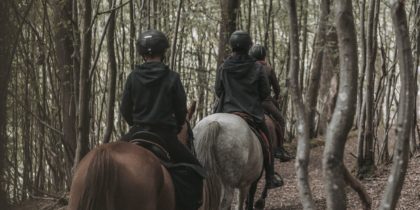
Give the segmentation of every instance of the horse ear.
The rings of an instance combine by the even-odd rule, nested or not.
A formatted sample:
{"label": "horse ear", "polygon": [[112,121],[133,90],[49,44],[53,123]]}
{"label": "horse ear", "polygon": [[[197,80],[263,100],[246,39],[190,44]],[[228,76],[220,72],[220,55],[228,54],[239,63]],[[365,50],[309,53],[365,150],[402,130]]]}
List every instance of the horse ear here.
{"label": "horse ear", "polygon": [[187,120],[190,120],[194,114],[196,110],[196,101],[192,101],[192,102],[189,108],[188,109]]}

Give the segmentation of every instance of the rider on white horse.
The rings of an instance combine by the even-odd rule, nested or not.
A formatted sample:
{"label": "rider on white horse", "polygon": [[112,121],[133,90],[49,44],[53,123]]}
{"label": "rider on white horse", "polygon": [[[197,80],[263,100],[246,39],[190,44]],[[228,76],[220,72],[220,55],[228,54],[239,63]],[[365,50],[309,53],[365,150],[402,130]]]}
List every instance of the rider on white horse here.
{"label": "rider on white horse", "polygon": [[[270,89],[266,74],[264,73],[262,65],[257,63],[255,59],[249,56],[248,52],[252,45],[252,41],[250,36],[247,32],[241,31],[235,31],[230,38],[230,45],[233,52],[231,56],[225,60],[223,64],[217,73],[215,87],[216,93],[219,98],[218,106],[215,112],[228,113],[233,113],[237,112],[244,113],[250,116],[259,129],[263,131],[268,139],[269,133],[264,121],[264,113],[262,105],[262,101],[270,94]],[[268,152],[271,157],[265,154],[264,165],[266,177],[266,184],[269,189],[279,187],[283,184],[281,178],[276,176],[274,170],[274,163],[272,153]],[[269,139],[269,151],[272,151],[271,142]]]}
{"label": "rider on white horse", "polygon": [[278,80],[274,71],[272,67],[265,61],[266,57],[266,49],[264,46],[256,44],[250,49],[249,54],[252,57],[256,59],[258,63],[264,66],[264,71],[268,77],[269,85],[272,89],[274,93],[274,98],[270,95],[264,100],[262,104],[265,111],[268,113],[280,124],[281,134],[279,141],[280,141],[277,148],[275,148],[274,155],[275,157],[280,159],[280,161],[288,161],[292,159],[292,156],[284,149],[283,144],[284,139],[285,135],[285,121],[280,111],[278,104],[280,92],[280,86]]}

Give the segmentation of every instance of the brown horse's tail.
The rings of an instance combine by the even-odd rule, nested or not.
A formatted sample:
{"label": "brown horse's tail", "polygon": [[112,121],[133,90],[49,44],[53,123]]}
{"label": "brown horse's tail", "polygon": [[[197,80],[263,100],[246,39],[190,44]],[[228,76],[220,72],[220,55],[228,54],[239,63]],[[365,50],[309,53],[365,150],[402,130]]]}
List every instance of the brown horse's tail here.
{"label": "brown horse's tail", "polygon": [[81,196],[79,204],[77,210],[116,210],[115,192],[116,193],[118,177],[118,171],[117,163],[113,159],[109,151],[105,147],[101,147],[96,150],[94,155],[90,163],[86,177],[85,184],[85,188]]}

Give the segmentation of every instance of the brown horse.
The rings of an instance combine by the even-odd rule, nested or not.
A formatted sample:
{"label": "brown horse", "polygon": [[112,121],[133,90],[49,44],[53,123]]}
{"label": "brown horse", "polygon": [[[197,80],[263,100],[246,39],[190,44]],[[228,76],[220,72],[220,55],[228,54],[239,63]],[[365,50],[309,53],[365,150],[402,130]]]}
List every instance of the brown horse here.
{"label": "brown horse", "polygon": [[70,193],[69,210],[165,210],[175,210],[175,200],[174,187],[169,173],[160,163],[159,159],[149,151],[141,147],[125,142],[115,142],[100,146],[89,152],[82,160],[79,164],[74,175]]}
{"label": "brown horse", "polygon": [[[170,175],[166,168],[162,166],[159,159],[149,151],[139,146],[133,144],[120,141],[99,146],[86,155],[79,164],[73,177],[70,195],[69,210],[175,210],[175,193],[173,183]],[[187,144],[188,135],[187,122],[178,135],[178,137],[182,143]],[[195,103],[194,101],[188,110],[187,121],[189,121],[195,111]]]}

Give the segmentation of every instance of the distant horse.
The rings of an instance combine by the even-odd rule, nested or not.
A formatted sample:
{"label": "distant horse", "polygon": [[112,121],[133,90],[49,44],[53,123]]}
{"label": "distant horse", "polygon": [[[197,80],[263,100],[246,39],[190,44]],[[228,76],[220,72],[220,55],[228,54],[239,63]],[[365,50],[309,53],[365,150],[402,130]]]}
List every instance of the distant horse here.
{"label": "distant horse", "polygon": [[153,154],[144,148],[128,143],[121,141],[102,145],[89,152],[82,160],[79,164],[74,175],[70,193],[69,210],[156,210],[175,210],[175,200],[174,187],[169,173],[161,164],[158,158]]}
{"label": "distant horse", "polygon": [[195,146],[198,159],[207,171],[208,175],[206,180],[204,192],[204,201],[202,209],[207,210],[225,210],[231,208],[233,198],[235,190],[239,190],[238,198],[238,209],[244,209],[244,201],[248,196],[247,209],[253,209],[253,196],[255,193],[257,181],[261,175],[263,167],[263,155],[261,145],[257,137],[249,127],[245,120],[238,116],[232,114],[218,113],[209,116],[200,121],[193,129],[195,138]]}
{"label": "distant horse", "polygon": [[[162,166],[159,159],[152,153],[142,147],[128,143],[120,141],[99,146],[86,155],[79,164],[74,175],[70,193],[69,210],[175,210],[175,192],[171,176],[165,167]],[[188,136],[187,122],[182,129],[178,136],[181,142],[187,144]],[[188,111],[187,121],[191,118],[195,110],[195,102],[193,102]]]}

